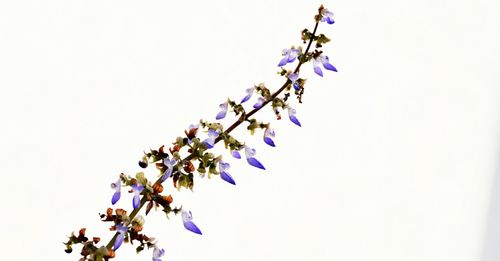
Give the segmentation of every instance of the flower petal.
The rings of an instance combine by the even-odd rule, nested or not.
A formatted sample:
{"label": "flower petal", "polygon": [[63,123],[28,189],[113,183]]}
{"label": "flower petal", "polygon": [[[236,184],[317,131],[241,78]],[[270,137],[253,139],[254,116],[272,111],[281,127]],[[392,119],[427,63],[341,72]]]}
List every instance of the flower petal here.
{"label": "flower petal", "polygon": [[241,159],[241,156],[239,152],[240,151],[234,150],[230,152],[232,153],[231,154],[234,158]]}
{"label": "flower petal", "polygon": [[251,97],[254,91],[254,88],[253,87],[251,88],[246,89],[246,96],[242,99],[240,103],[243,103],[249,100]]}
{"label": "flower petal", "polygon": [[219,120],[225,118],[225,117],[227,113],[228,107],[228,103],[226,102],[227,103],[223,103],[219,105],[220,111],[216,116],[216,120]]}
{"label": "flower petal", "polygon": [[115,240],[114,245],[114,251],[116,251],[122,244],[124,240],[124,233],[122,233],[120,232]]}
{"label": "flower petal", "polygon": [[281,59],[278,65],[278,67],[280,67],[286,65],[288,61],[288,55]]}
{"label": "flower petal", "polygon": [[298,77],[299,79],[299,75],[297,73],[293,73],[289,75],[288,78],[289,79],[291,79],[289,80],[293,82],[297,81]]}
{"label": "flower petal", "polygon": [[237,185],[236,184],[234,180],[230,174],[224,171],[220,173],[221,178],[225,181],[233,185]]}
{"label": "flower petal", "polygon": [[323,73],[320,67],[319,66],[319,62],[316,58],[315,60],[314,58],[313,63],[314,72],[320,76],[323,77]]}
{"label": "flower petal", "polygon": [[252,157],[253,158],[247,158],[247,162],[252,166],[257,167],[257,168],[265,170],[265,167],[256,159]]}
{"label": "flower petal", "polygon": [[112,197],[112,203],[113,205],[120,199],[121,193],[122,192],[118,191],[114,193]]}
{"label": "flower petal", "polygon": [[192,232],[197,234],[202,235],[202,233],[200,229],[191,221],[188,221],[184,222],[184,227],[188,230]]}
{"label": "flower petal", "polygon": [[140,203],[140,194],[136,194],[135,196],[134,194],[133,201],[133,208],[135,209],[139,207]]}
{"label": "flower petal", "polygon": [[264,137],[264,142],[269,145],[273,147],[275,147],[275,144],[273,140],[269,137]]}
{"label": "flower petal", "polygon": [[259,97],[257,103],[254,104],[253,107],[254,108],[256,109],[262,107],[263,103],[264,105],[265,99],[263,97]]}
{"label": "flower petal", "polygon": [[328,63],[324,63],[323,65],[325,69],[337,72],[337,70],[332,64]]}
{"label": "flower petal", "polygon": [[299,121],[296,117],[295,114],[296,114],[296,110],[290,107],[288,107],[288,112],[290,121],[292,121],[292,122],[300,127],[301,127],[301,123]]}
{"label": "flower petal", "polygon": [[173,167],[169,167],[164,173],[162,176],[162,182],[163,182],[168,179],[171,175],[173,171]]}
{"label": "flower petal", "polygon": [[294,115],[290,115],[292,116],[289,116],[289,119],[295,124],[300,127],[301,127],[301,123],[300,122]]}
{"label": "flower petal", "polygon": [[155,244],[153,252],[153,261],[161,261],[160,257],[164,256],[165,252],[165,250],[163,249],[159,249]]}

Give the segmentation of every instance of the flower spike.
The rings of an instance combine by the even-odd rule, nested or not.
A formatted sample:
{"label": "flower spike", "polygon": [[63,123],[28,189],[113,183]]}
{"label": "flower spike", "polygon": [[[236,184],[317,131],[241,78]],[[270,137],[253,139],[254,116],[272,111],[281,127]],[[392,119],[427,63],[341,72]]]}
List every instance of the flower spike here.
{"label": "flower spike", "polygon": [[192,232],[197,234],[202,235],[202,233],[200,229],[192,222],[192,215],[191,211],[184,211],[183,209],[182,214],[182,218],[184,227],[188,230]]}
{"label": "flower spike", "polygon": [[120,199],[121,195],[121,179],[119,178],[116,182],[111,184],[111,188],[115,190],[115,192],[112,197],[112,203],[113,205]]}

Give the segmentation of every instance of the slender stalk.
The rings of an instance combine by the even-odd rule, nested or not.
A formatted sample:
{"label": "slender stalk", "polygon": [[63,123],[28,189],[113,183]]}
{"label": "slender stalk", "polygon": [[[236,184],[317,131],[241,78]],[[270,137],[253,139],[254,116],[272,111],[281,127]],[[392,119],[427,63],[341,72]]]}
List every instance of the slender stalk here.
{"label": "slender stalk", "polygon": [[[277,91],[272,94],[270,99],[266,100],[260,107],[254,109],[248,113],[241,117],[236,121],[228,128],[224,132],[224,134],[228,134],[253,115],[263,108],[270,102],[286,89],[286,87],[292,82],[288,79]],[[140,205],[129,214],[129,220],[133,220],[142,208],[146,202],[146,196],[143,196],[140,201]],[[307,55],[314,40],[319,23],[319,21],[316,21],[312,35],[309,40],[308,44],[303,55]],[[117,231],[115,234],[106,246],[109,250],[113,246],[116,239],[119,233]],[[192,153],[176,164],[176,167],[186,161],[188,161],[194,158],[196,154]],[[299,59],[299,63],[293,72],[295,73],[299,72],[300,68],[305,61],[305,57],[301,59]],[[222,139],[220,134],[215,140],[214,145]],[[161,183],[161,177],[155,182],[156,183]]]}

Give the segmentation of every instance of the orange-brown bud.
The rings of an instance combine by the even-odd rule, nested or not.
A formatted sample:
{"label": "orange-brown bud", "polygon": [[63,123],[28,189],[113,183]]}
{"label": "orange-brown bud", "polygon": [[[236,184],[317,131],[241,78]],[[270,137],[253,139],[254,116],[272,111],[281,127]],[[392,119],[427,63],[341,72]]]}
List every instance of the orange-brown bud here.
{"label": "orange-brown bud", "polygon": [[153,192],[156,194],[163,192],[163,186],[159,183],[154,183],[153,186]]}
{"label": "orange-brown bud", "polygon": [[169,204],[173,202],[173,197],[170,195],[166,196],[163,196],[163,197]]}
{"label": "orange-brown bud", "polygon": [[123,216],[127,215],[127,211],[126,211],[123,209],[119,208],[115,210],[116,214],[119,216]]}

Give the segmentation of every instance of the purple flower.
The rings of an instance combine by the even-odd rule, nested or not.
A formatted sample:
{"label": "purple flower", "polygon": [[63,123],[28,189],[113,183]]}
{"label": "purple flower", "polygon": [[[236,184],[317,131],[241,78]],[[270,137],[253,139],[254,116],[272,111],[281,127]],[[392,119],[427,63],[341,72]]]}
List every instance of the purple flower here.
{"label": "purple flower", "polygon": [[299,90],[300,88],[300,86],[298,82],[297,83],[298,77],[299,79],[298,73],[293,73],[289,75],[288,78],[292,83],[292,85],[295,90]]}
{"label": "purple flower", "polygon": [[296,117],[295,114],[296,114],[296,110],[288,106],[288,112],[290,121],[291,121],[298,126],[301,127],[301,123],[299,121]]}
{"label": "purple flower", "polygon": [[324,9],[322,13],[322,17],[321,22],[325,22],[325,21],[329,24],[333,24],[334,22],[333,18],[333,14],[332,12],[327,10],[328,9]]}
{"label": "purple flower", "polygon": [[165,250],[163,249],[159,249],[155,244],[153,252],[153,256],[152,260],[155,261],[161,261],[161,257],[164,256],[165,252]]}
{"label": "purple flower", "polygon": [[262,107],[263,103],[264,105],[265,99],[263,97],[259,97],[257,103],[254,104],[253,107],[254,108],[256,109]]}
{"label": "purple flower", "polygon": [[232,149],[231,154],[234,158],[241,159],[241,156],[238,150],[233,150]]}
{"label": "purple flower", "polygon": [[275,147],[275,144],[273,140],[271,139],[275,137],[275,131],[270,128],[266,128],[265,132],[264,133],[264,142],[269,145],[273,147]]}
{"label": "purple flower", "polygon": [[235,181],[234,180],[230,174],[225,170],[228,170],[230,168],[230,164],[229,163],[225,163],[222,161],[220,161],[219,164],[219,170],[221,178],[225,181],[231,184],[236,185]]}
{"label": "purple flower", "polygon": [[252,166],[265,170],[265,168],[258,160],[253,157],[256,153],[255,149],[251,148],[247,146],[245,146],[245,151],[247,162]]}
{"label": "purple flower", "polygon": [[140,185],[135,184],[131,186],[132,189],[134,194],[133,201],[133,208],[136,209],[140,204],[140,195],[144,187],[141,185]]}
{"label": "purple flower", "polygon": [[163,182],[170,177],[173,171],[174,167],[176,163],[176,160],[174,159],[170,160],[168,159],[164,159],[164,164],[167,168],[165,172],[163,173],[162,178],[162,182]]}
{"label": "purple flower", "polygon": [[225,117],[227,113],[228,107],[228,103],[226,102],[224,103],[223,103],[219,105],[220,111],[216,116],[216,120],[219,120],[225,118]]}
{"label": "purple flower", "polygon": [[246,96],[242,99],[240,103],[243,103],[249,100],[251,97],[253,93],[255,88],[253,87],[246,89]]}
{"label": "purple flower", "polygon": [[337,72],[337,70],[333,65],[329,63],[329,59],[328,56],[326,56],[320,55],[320,56],[314,59],[313,60],[313,64],[314,72],[320,76],[323,77],[323,73],[319,65],[321,63],[325,69]]}
{"label": "purple flower", "polygon": [[191,211],[184,211],[183,209],[182,213],[182,217],[183,223],[185,228],[190,231],[197,234],[202,235],[202,233],[200,229],[192,222],[192,215]]}
{"label": "purple flower", "polygon": [[299,50],[292,47],[291,49],[285,49],[282,51],[282,55],[284,56],[280,62],[279,61],[278,67],[280,67],[286,65],[287,63],[291,63],[295,61],[295,60],[298,56],[299,52]]}
{"label": "purple flower", "polygon": [[215,139],[218,137],[219,133],[217,131],[210,129],[208,131],[208,137],[204,142],[209,149],[213,147],[215,143]]}
{"label": "purple flower", "polygon": [[115,193],[113,194],[112,199],[111,201],[113,205],[120,199],[121,193],[121,182],[120,177],[116,182],[111,184],[111,188],[115,190]]}
{"label": "purple flower", "polygon": [[117,224],[116,226],[115,224],[116,230],[119,233],[115,240],[114,245],[114,251],[116,251],[121,245],[124,241],[125,235],[128,231],[128,227],[126,226],[120,225],[122,224]]}

